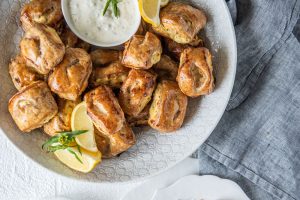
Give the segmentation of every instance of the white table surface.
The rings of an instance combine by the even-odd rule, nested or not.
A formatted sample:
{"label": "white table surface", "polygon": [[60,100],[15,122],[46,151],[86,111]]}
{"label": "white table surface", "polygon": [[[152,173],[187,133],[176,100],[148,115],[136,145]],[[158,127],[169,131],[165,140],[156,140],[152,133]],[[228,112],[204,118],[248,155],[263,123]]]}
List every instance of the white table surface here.
{"label": "white table surface", "polygon": [[142,184],[145,192],[150,192],[156,188],[166,187],[183,176],[191,174],[197,174],[199,165],[197,159],[188,158],[184,161],[166,172],[142,182],[123,184],[109,184],[80,182],[65,178],[48,171],[26,157],[14,147],[12,143],[0,131],[0,164],[1,168],[0,173],[0,200],[29,199],[41,199],[54,196],[59,197],[65,197],[76,200],[86,199],[93,200],[119,200],[126,194],[133,189]]}

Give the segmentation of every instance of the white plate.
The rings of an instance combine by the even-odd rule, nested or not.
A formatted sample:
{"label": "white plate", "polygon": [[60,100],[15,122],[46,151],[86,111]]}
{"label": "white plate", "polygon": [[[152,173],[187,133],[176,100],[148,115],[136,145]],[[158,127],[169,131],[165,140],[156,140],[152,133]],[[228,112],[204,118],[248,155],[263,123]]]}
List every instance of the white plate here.
{"label": "white plate", "polygon": [[243,191],[236,183],[226,179],[222,179],[215,176],[206,175],[208,176],[201,176],[191,175],[182,178],[172,185],[166,188],[160,189],[156,191],[151,200],[207,200],[250,200]]}
{"label": "white plate", "polygon": [[48,138],[38,130],[32,133],[28,134],[21,133],[16,126],[8,112],[7,107],[8,100],[16,91],[13,86],[12,82],[8,73],[8,64],[11,58],[18,53],[18,43],[21,36],[21,30],[18,26],[18,16],[21,5],[19,0],[7,0],[0,3],[0,44],[1,48],[0,53],[0,128],[0,132],[5,135],[27,156],[46,168],[61,175],[83,181],[100,182],[123,182],[141,179],[157,174],[173,166],[194,152],[209,136],[219,121],[225,109],[229,99],[235,78],[236,64],[236,44],[234,31],[231,19],[226,3],[222,0],[190,0],[184,2],[189,2],[205,11],[208,17],[208,23],[203,33],[206,37],[205,42],[212,52],[214,56],[214,68],[216,76],[216,90],[211,95],[201,98],[190,100],[186,119],[184,125],[180,130],[168,135],[162,135],[148,128],[136,130],[137,136],[137,144],[127,152],[123,153],[120,157],[103,161],[92,173],[84,174],[74,171],[68,168],[55,159],[51,154],[44,153],[41,149],[41,144]]}

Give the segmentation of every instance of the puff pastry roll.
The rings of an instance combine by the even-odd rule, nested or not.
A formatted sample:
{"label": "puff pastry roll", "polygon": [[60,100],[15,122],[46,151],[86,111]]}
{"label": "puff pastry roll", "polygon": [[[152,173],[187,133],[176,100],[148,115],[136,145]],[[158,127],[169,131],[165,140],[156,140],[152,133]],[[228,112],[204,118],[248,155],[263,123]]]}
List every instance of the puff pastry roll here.
{"label": "puff pastry roll", "polygon": [[177,42],[177,43],[186,44],[193,42],[194,38],[198,33],[206,24],[207,19],[205,15],[202,11],[191,6],[183,3],[175,2],[170,3],[160,11],[160,16],[161,24],[158,26],[154,26],[152,27],[155,32],[165,37],[167,37]]}
{"label": "puff pastry roll", "polygon": [[127,121],[129,125],[129,126],[134,127],[140,126],[144,126],[148,125],[149,113],[150,108],[151,104],[151,101],[138,115],[134,116],[126,116]]}
{"label": "puff pastry roll", "polygon": [[90,56],[85,50],[77,48],[67,48],[65,56],[62,62],[56,67],[50,75],[48,79],[48,83],[52,91],[57,94],[62,98],[74,101],[78,98],[87,87],[88,85],[88,80],[91,74],[92,70],[92,64]]}
{"label": "puff pastry roll", "polygon": [[197,97],[203,95],[209,94],[213,91],[214,87],[214,81],[212,61],[212,56],[207,48],[189,48],[184,50],[182,54],[181,53],[180,64],[177,79],[177,81],[182,92],[191,97]]}
{"label": "puff pastry roll", "polygon": [[121,129],[115,133],[113,134],[105,134],[98,130],[95,133],[95,137],[98,148],[103,155],[104,158],[108,158],[116,156],[125,151],[126,151],[136,143],[136,138],[134,133],[128,124],[125,122]]}
{"label": "puff pastry roll", "polygon": [[150,32],[147,32],[145,36],[140,35],[136,35],[132,37],[129,41],[125,43],[125,49],[123,53],[122,62],[126,67],[138,69],[148,69],[150,68],[159,61],[161,56],[162,50],[162,48],[160,40],[156,35]]}
{"label": "puff pastry roll", "polygon": [[20,19],[22,26],[22,28],[26,31],[28,30],[36,23],[42,24],[50,26],[54,28],[59,25],[60,21],[62,20],[63,16],[61,8],[61,1],[59,0],[33,0],[24,5],[24,6],[21,11],[21,15]]}
{"label": "puff pastry roll", "polygon": [[91,45],[88,43],[80,39],[78,39],[78,41],[75,46],[75,48],[79,48],[83,49],[87,52],[89,52],[91,48]]}
{"label": "puff pastry roll", "polygon": [[96,87],[100,85],[107,85],[113,88],[120,88],[128,75],[128,74],[130,70],[129,68],[125,67],[119,62],[114,62],[105,67],[94,67],[90,80],[90,83],[92,87]]}
{"label": "puff pastry roll", "polygon": [[171,80],[176,81],[177,74],[178,72],[178,64],[174,61],[168,56],[166,55],[162,55],[161,59],[155,66],[154,64],[153,70],[154,70],[157,75],[158,73],[158,78],[161,80]]}
{"label": "puff pastry roll", "polygon": [[156,85],[156,81],[157,75],[148,71],[132,69],[123,84],[120,90],[119,97],[119,101],[121,106],[123,110],[127,115],[134,116],[138,115],[146,106],[150,101],[154,90]]}
{"label": "puff pastry roll", "polygon": [[72,48],[76,47],[76,43],[77,44],[79,40],[77,36],[71,31],[69,27],[66,26],[68,25],[64,25],[64,26],[61,32],[60,37],[66,48]]}
{"label": "puff pastry roll", "polygon": [[61,62],[64,56],[65,52],[65,47],[60,38],[54,29],[50,27],[44,25],[36,24],[27,31],[21,41],[20,44],[21,55],[26,59],[28,64],[34,68],[38,72],[44,75],[48,74],[55,66]]}
{"label": "puff pastry roll", "polygon": [[120,61],[122,56],[122,52],[115,50],[110,50],[98,49],[96,50],[95,50],[90,53],[92,60],[94,66],[101,66],[109,64],[113,62]]}
{"label": "puff pastry roll", "polygon": [[34,82],[39,80],[43,80],[43,76],[42,76],[36,72],[33,68],[29,67],[26,63],[26,60],[21,56],[15,56],[17,57],[10,61],[9,68],[9,72],[13,82],[15,86],[19,91],[23,88],[29,85]]}
{"label": "puff pastry roll", "polygon": [[98,130],[106,134],[113,134],[121,130],[125,122],[125,118],[124,113],[121,108],[112,90],[107,86],[100,86],[95,89],[89,92],[85,95],[84,99],[87,105],[87,112],[93,121],[94,125],[96,126]]}
{"label": "puff pastry roll", "polygon": [[136,33],[134,34],[137,35],[145,35],[146,34],[148,29],[149,29],[148,24],[142,19],[139,27]]}
{"label": "puff pastry roll", "polygon": [[37,81],[26,87],[14,95],[9,101],[8,105],[8,109],[12,117],[17,125],[21,131],[25,132],[29,132],[33,130],[42,126],[55,116],[58,110],[57,105],[46,83],[42,81]]}
{"label": "puff pastry roll", "polygon": [[72,101],[59,98],[58,98],[57,102],[58,108],[58,113],[47,123],[43,126],[44,132],[50,136],[54,136],[55,135],[59,132],[67,131],[71,131],[71,118],[74,107],[80,103],[80,99],[76,100],[77,101]]}
{"label": "puff pastry roll", "polygon": [[197,36],[197,40],[193,43],[195,44],[180,44],[176,42],[171,39],[167,38],[164,38],[164,44],[166,49],[172,56],[178,60],[180,60],[181,53],[182,53],[184,49],[191,47],[203,47],[204,45],[204,41]]}
{"label": "puff pastry roll", "polygon": [[151,127],[161,132],[170,132],[179,129],[182,125],[185,117],[188,100],[187,96],[181,92],[176,82],[166,80],[162,80],[158,85],[156,90],[154,94],[153,101],[150,108],[150,114],[149,118],[148,123]]}

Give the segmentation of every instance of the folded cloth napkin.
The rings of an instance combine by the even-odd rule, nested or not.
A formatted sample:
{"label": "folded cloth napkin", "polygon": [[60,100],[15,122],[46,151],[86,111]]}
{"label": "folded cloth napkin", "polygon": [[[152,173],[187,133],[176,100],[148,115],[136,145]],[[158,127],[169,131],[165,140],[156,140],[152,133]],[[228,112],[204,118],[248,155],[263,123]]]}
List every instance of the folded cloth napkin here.
{"label": "folded cloth napkin", "polygon": [[293,200],[300,199],[300,45],[299,41],[300,35],[300,19],[298,22],[300,11],[300,0],[227,0],[235,25],[238,49],[238,60],[236,80],[229,104],[220,122],[208,140],[199,148],[198,155],[200,162],[200,174],[212,174],[237,181],[251,199],[276,199]]}

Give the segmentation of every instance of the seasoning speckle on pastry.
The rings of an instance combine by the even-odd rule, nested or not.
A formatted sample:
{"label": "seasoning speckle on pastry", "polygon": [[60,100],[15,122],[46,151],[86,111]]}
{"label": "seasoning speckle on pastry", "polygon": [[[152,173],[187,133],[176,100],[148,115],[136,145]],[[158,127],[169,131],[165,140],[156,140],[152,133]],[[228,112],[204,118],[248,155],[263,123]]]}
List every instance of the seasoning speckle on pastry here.
{"label": "seasoning speckle on pastry", "polygon": [[124,113],[119,104],[118,101],[113,92],[108,86],[100,86],[95,89],[87,93],[84,97],[84,101],[86,102],[88,115],[90,116],[98,130],[106,134],[113,134],[121,130],[124,124],[125,120]]}
{"label": "seasoning speckle on pastry", "polygon": [[29,3],[25,4],[21,11],[21,15],[20,20],[23,28],[26,32],[28,30],[37,23],[42,24],[56,28],[59,24],[63,17],[62,11],[61,8],[61,1],[59,0],[31,0]]}
{"label": "seasoning speckle on pastry", "polygon": [[193,42],[195,37],[202,28],[206,25],[207,19],[204,13],[200,10],[189,5],[183,3],[177,2],[172,2],[162,9],[160,13],[161,24],[158,26],[154,26],[152,27],[156,33],[169,38],[173,40],[178,43],[187,44]]}
{"label": "seasoning speckle on pastry", "polygon": [[158,85],[156,90],[154,94],[153,101],[150,108],[150,114],[148,122],[151,127],[161,132],[169,132],[174,131],[178,129],[182,126],[185,116],[188,102],[187,96],[181,92],[179,88],[177,83],[173,81],[163,80]]}
{"label": "seasoning speckle on pastry", "polygon": [[17,57],[13,59],[9,65],[9,72],[13,82],[15,86],[19,91],[23,88],[29,85],[34,82],[39,80],[43,80],[43,76],[39,74],[32,68],[26,64],[26,60],[21,56],[15,56]]}
{"label": "seasoning speckle on pastry", "polygon": [[150,101],[154,90],[156,85],[156,81],[157,75],[148,71],[132,69],[123,84],[120,90],[119,97],[119,101],[121,106],[123,110],[127,115],[134,116],[138,115],[146,106]]}
{"label": "seasoning speckle on pastry", "polygon": [[48,78],[48,83],[51,89],[51,91],[57,94],[62,98],[74,101],[80,96],[87,87],[89,78],[92,71],[92,64],[90,56],[85,50],[77,48],[67,48],[65,56],[62,62],[57,66],[55,68]]}
{"label": "seasoning speckle on pastry", "polygon": [[20,47],[21,55],[25,58],[27,63],[36,70],[39,74],[47,75],[55,66],[61,62],[64,56],[65,52],[65,47],[58,35],[56,31],[52,28],[44,25],[36,24],[30,28],[25,34],[20,43]]}
{"label": "seasoning speckle on pastry", "polygon": [[123,53],[122,61],[123,62],[121,63],[130,68],[139,69],[150,69],[155,63],[159,62],[162,52],[162,48],[161,43],[158,37],[154,34],[150,32],[147,32],[145,36],[139,35],[137,35],[133,36],[131,40],[125,43],[125,49]]}
{"label": "seasoning speckle on pastry", "polygon": [[209,94],[213,91],[214,87],[214,81],[212,61],[212,57],[208,49],[203,47],[201,48],[189,48],[185,49],[181,55],[179,68],[178,72],[177,81],[182,92],[191,97],[197,97],[201,95],[205,95]]}
{"label": "seasoning speckle on pastry", "polygon": [[130,70],[130,69],[124,66],[119,62],[118,61],[112,63],[105,67],[94,67],[90,80],[90,84],[93,88],[98,86],[101,85],[105,85],[109,86],[113,88],[120,88],[127,77]]}
{"label": "seasoning speckle on pastry", "polygon": [[15,122],[21,131],[25,132],[29,132],[33,130],[42,126],[55,116],[58,110],[57,105],[46,83],[42,81],[38,81],[31,84],[20,91],[13,96],[9,101],[8,107],[9,111]]}

